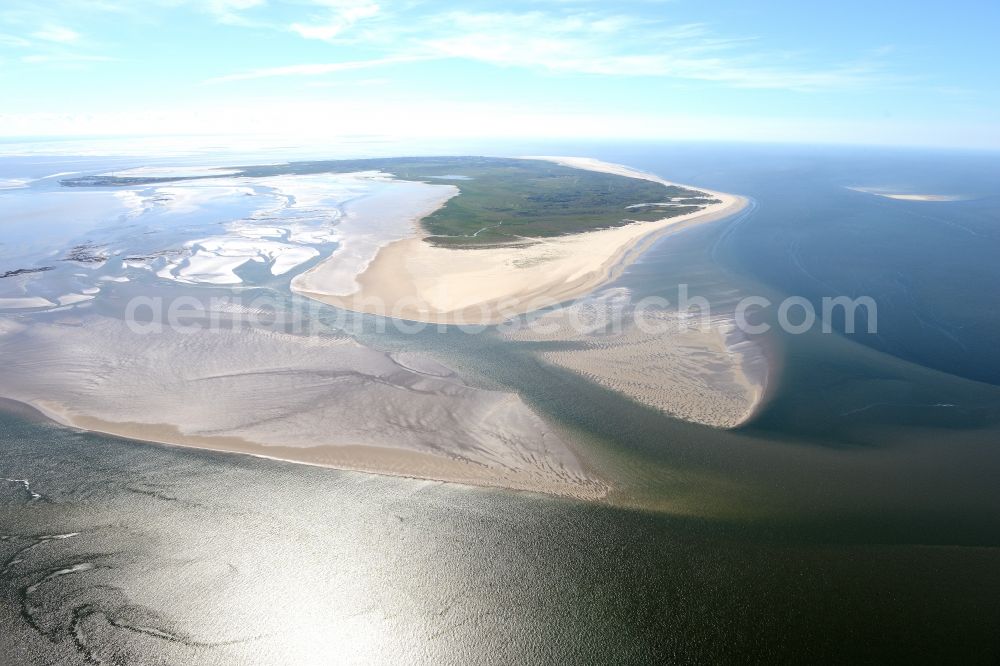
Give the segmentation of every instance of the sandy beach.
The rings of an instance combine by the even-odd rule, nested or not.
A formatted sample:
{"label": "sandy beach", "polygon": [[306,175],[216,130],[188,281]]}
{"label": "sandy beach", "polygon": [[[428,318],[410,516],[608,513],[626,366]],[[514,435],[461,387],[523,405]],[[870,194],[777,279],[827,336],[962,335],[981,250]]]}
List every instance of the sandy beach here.
{"label": "sandy beach", "polygon": [[298,336],[242,327],[190,336],[168,329],[156,334],[139,335],[116,318],[89,316],[83,319],[25,323],[0,319],[0,355],[6,362],[0,381],[0,396],[29,405],[63,425],[122,437],[367,472],[527,490],[590,499],[605,495],[607,485],[590,471],[565,433],[537,415],[516,392],[480,389],[463,381],[454,371],[425,355],[377,351],[342,335]]}
{"label": "sandy beach", "polygon": [[[544,239],[532,238],[511,246],[469,249],[440,248],[425,241],[418,225],[414,224],[413,236],[386,245],[356,280],[360,288],[349,294],[340,293],[336,262],[328,260],[292,280],[292,289],[299,294],[349,310],[414,321],[432,323],[482,325],[497,324],[518,315],[564,302],[588,293],[616,277],[662,235],[693,225],[717,220],[736,213],[748,204],[744,197],[693,187],[719,200],[699,211],[661,220]],[[674,185],[651,174],[587,158],[537,157],[571,167],[599,171]]]}

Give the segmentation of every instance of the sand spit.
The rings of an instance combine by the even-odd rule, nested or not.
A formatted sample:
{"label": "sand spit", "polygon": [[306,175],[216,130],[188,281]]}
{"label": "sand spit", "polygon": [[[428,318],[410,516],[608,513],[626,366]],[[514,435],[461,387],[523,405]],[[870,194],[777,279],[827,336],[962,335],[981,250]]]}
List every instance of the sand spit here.
{"label": "sand spit", "polygon": [[897,193],[877,188],[853,187],[846,187],[850,190],[896,200],[907,201],[932,202],[953,202],[967,200],[963,195],[940,194],[912,193]]}
{"label": "sand spit", "polygon": [[166,329],[161,333],[136,334],[120,320],[92,315],[72,323],[0,321],[0,355],[4,360],[0,395],[31,405],[62,424],[129,438],[240,453],[346,469],[534,491],[590,499],[604,496],[607,486],[588,471],[563,437],[513,393],[484,390],[467,385],[449,369],[429,359],[412,356],[400,359],[333,335],[302,337],[247,328],[187,334]]}
{"label": "sand spit", "polygon": [[569,370],[635,401],[681,419],[721,428],[734,428],[746,422],[755,412],[763,397],[766,383],[767,363],[759,348],[743,339],[729,320],[720,317],[698,327],[680,318],[676,312],[663,309],[634,309],[627,289],[614,288],[605,290],[570,306],[546,312],[536,317],[526,327],[507,333],[508,339],[538,343],[555,343],[550,351],[541,346],[539,354],[545,361]]}
{"label": "sand spit", "polygon": [[[457,249],[432,246],[419,237],[420,229],[414,224],[414,236],[386,245],[356,280],[360,288],[349,294],[342,293],[335,257],[294,278],[291,289],[305,296],[349,310],[421,322],[455,324],[497,324],[518,315],[579,297],[615,278],[660,236],[687,226],[717,220],[736,213],[748,203],[743,197],[700,189],[721,201],[700,211],[653,222],[638,222],[621,227],[545,239],[525,239],[521,245],[498,248]],[[591,159],[548,157],[544,158],[567,166],[674,184],[636,170]]]}

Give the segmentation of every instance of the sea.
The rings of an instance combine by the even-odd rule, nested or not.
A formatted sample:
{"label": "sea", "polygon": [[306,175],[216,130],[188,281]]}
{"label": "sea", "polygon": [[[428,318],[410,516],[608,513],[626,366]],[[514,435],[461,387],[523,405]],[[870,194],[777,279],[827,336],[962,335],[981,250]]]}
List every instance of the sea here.
{"label": "sea", "polygon": [[[1000,659],[1000,352],[994,341],[1000,322],[1000,153],[858,147],[688,143],[484,141],[440,144],[351,144],[311,158],[399,154],[580,155],[646,170],[672,181],[743,195],[752,205],[734,217],[664,237],[609,287],[677,303],[680,287],[727,315],[751,298],[750,323],[768,327],[748,337],[767,357],[766,395],[750,420],[727,431],[678,420],[548,364],[501,337],[434,328],[406,338],[372,328],[356,334],[364,344],[429,352],[483,385],[515,390],[539,413],[579,434],[579,445],[593,463],[627,481],[603,502],[318,468],[277,461],[135,442],[66,429],[13,402],[0,411],[0,664],[642,663],[847,663],[897,661],[995,663]],[[50,146],[45,154],[0,158],[0,178],[12,183],[67,172],[90,173],[155,164],[254,164],[300,158],[301,151],[169,157],[62,153]],[[48,244],[116,230],[67,210],[30,228],[21,221],[0,238],[0,257],[45,255]],[[852,322],[840,315],[799,328],[804,313],[835,297],[868,298],[877,306]]]}

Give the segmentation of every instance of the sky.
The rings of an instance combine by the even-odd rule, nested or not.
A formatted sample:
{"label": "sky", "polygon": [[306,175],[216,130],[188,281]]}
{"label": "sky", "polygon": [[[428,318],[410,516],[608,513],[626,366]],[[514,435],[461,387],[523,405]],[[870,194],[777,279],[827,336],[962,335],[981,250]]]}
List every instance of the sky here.
{"label": "sky", "polygon": [[2,137],[253,134],[280,137],[509,137],[659,139],[864,144],[1000,149],[1000,2],[958,0],[947,3],[843,0],[836,2],[705,0],[554,0],[550,2],[375,0],[52,0],[45,3],[4,0],[0,5],[0,133]]}

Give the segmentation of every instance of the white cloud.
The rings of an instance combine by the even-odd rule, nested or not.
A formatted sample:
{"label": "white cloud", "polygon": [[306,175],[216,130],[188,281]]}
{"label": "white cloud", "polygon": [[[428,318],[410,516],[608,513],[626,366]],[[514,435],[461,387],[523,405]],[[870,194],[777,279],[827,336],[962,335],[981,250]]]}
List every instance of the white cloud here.
{"label": "white cloud", "polygon": [[[420,57],[462,59],[504,67],[544,70],[554,72],[614,76],[667,78],[713,82],[736,88],[783,89],[804,91],[842,89],[889,82],[880,65],[887,52],[868,52],[860,61],[818,65],[819,58],[762,50],[754,37],[719,37],[704,23],[671,24],[658,20],[607,12],[575,11],[476,12],[472,11],[453,11],[412,17],[394,16],[378,24],[377,29],[355,31],[354,42]],[[379,7],[369,0],[314,0],[330,9],[326,18],[309,24],[295,23],[291,28],[303,37],[332,41],[342,37],[349,27],[376,15]],[[326,72],[306,69],[303,74]]]}
{"label": "white cloud", "polygon": [[200,4],[206,11],[216,18],[219,22],[234,25],[250,25],[241,12],[266,5],[266,0],[206,0]]}
{"label": "white cloud", "polygon": [[204,83],[213,84],[255,79],[296,76],[316,76],[339,72],[371,68],[423,59],[418,57],[406,56],[397,56],[378,59],[327,63],[301,64],[268,68],[254,70],[207,79]]}
{"label": "white cloud", "polygon": [[5,47],[18,47],[22,48],[32,45],[29,40],[13,35],[0,33],[0,46]]}
{"label": "white cloud", "polygon": [[[382,48],[398,55],[373,60],[325,64],[306,64],[256,70],[211,79],[217,82],[280,76],[307,76],[418,59],[457,59],[480,62],[502,67],[544,70],[553,72],[626,77],[667,78],[718,83],[733,88],[779,89],[805,91],[843,89],[888,82],[880,66],[883,53],[870,53],[860,62],[818,66],[806,65],[806,59],[785,53],[769,53],[759,50],[753,38],[732,38],[715,36],[704,23],[670,25],[617,14],[582,12],[458,12],[431,15],[411,22],[397,19],[379,25],[377,30],[361,31],[362,44],[370,48]],[[320,0],[332,13],[321,23],[291,26],[301,36],[332,41],[357,22],[375,15],[379,8],[368,0]]]}
{"label": "white cloud", "polygon": [[33,33],[32,36],[37,39],[51,42],[64,43],[74,43],[80,40],[81,35],[75,31],[65,27],[50,24]]}
{"label": "white cloud", "polygon": [[91,62],[104,62],[113,61],[116,59],[107,56],[71,53],[47,53],[45,54],[33,54],[24,56],[20,58],[21,62],[32,64],[49,64],[72,65],[80,65]]}
{"label": "white cloud", "polygon": [[360,21],[376,16],[380,10],[379,5],[370,0],[316,0],[315,4],[322,6],[326,10],[323,14],[313,17],[313,22],[309,23],[295,22],[289,28],[304,38],[329,41],[339,36]]}
{"label": "white cloud", "polygon": [[420,48],[438,56],[471,60],[507,67],[534,68],[553,71],[616,76],[664,77],[724,83],[733,87],[808,90],[853,87],[878,80],[878,68],[875,61],[819,67],[798,66],[783,55],[749,50],[755,40],[714,37],[703,24],[685,24],[674,26],[639,24],[629,17],[584,14],[556,15],[539,12],[515,13],[480,13],[454,12],[440,17],[438,21],[451,27],[435,36],[421,40]]}
{"label": "white cloud", "polygon": [[210,11],[220,13],[234,11],[241,11],[265,5],[267,0],[207,0],[204,4]]}

